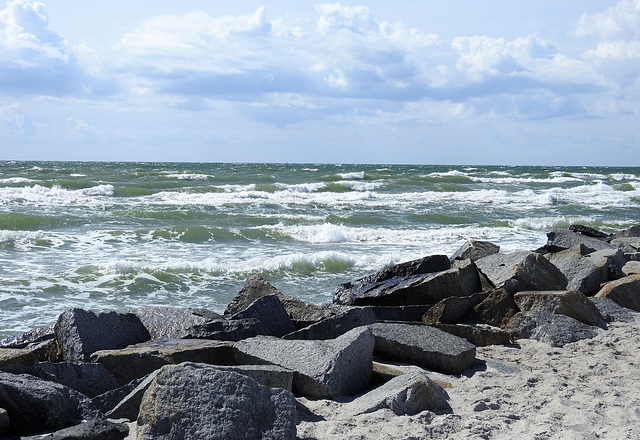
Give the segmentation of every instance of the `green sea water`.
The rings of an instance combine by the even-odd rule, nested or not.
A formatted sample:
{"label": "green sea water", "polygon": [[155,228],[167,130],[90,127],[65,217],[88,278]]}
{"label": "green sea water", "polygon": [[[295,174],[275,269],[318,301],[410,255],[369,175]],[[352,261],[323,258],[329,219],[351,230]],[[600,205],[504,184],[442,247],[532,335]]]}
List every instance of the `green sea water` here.
{"label": "green sea water", "polygon": [[450,255],[468,239],[490,240],[506,252],[543,246],[548,230],[577,223],[612,232],[640,223],[640,168],[297,164],[146,163],[63,162],[0,162],[0,337],[51,324],[68,307],[125,311],[143,306],[158,305],[206,307],[220,313],[253,274],[261,275],[284,293],[314,303],[330,302],[336,286],[396,263],[434,254]]}

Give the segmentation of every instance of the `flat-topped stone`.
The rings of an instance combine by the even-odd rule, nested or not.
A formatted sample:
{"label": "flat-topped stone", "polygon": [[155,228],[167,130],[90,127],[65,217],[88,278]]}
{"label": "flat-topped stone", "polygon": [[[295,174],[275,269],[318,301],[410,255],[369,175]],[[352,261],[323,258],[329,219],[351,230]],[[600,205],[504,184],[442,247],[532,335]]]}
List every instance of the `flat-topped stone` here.
{"label": "flat-topped stone", "polygon": [[640,275],[635,274],[605,284],[599,292],[594,296],[598,297],[609,298],[622,306],[636,311],[640,311]]}
{"label": "flat-topped stone", "polygon": [[475,263],[479,271],[483,273],[496,288],[502,287],[510,280],[515,279],[518,283],[518,290],[561,290],[566,288],[567,280],[560,270],[540,254],[527,251],[522,251],[505,254],[493,254],[478,260]]}
{"label": "flat-topped stone", "polygon": [[587,297],[578,291],[575,290],[571,291],[548,291],[544,292],[536,291],[529,291],[519,292],[514,295],[514,300],[516,304],[521,311],[547,311],[568,316],[588,325],[596,326],[605,329],[607,328],[606,321],[597,308]]}

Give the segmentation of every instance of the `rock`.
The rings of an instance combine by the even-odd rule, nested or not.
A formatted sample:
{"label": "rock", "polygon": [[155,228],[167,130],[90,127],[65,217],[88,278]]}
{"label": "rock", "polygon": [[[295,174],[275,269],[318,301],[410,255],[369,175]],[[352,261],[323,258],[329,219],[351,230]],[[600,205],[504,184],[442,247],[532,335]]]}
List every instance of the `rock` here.
{"label": "rock", "polygon": [[474,365],[476,350],[475,346],[464,339],[435,328],[425,325],[393,323],[376,323],[372,327],[375,338],[375,354],[384,359],[397,362],[407,362],[425,368],[447,374],[458,374]]}
{"label": "rock", "polygon": [[405,306],[365,306],[364,308],[370,309],[374,315],[375,321],[421,321],[423,315],[433,306],[429,305],[409,305]]}
{"label": "rock", "polygon": [[429,378],[426,372],[413,371],[393,378],[384,384],[344,405],[343,410],[345,414],[351,417],[376,411],[382,409],[390,409],[397,415],[414,415],[426,410],[450,410],[451,408],[448,402],[449,396],[443,388]]}
{"label": "rock", "polygon": [[273,388],[280,388],[292,392],[293,390],[293,384],[294,372],[288,369],[274,365],[241,365],[233,366],[211,365],[211,367],[224,371],[231,371],[250,377],[258,382],[259,384]]}
{"label": "rock", "polygon": [[10,373],[0,372],[0,408],[4,408],[7,412],[10,420],[10,425],[5,433],[9,436],[19,436],[33,434],[49,430],[57,430],[77,424],[86,419],[101,419],[100,414],[91,404],[87,397],[65,386],[28,375],[15,375]]}
{"label": "rock", "polygon": [[53,339],[54,335],[53,327],[51,326],[34,329],[16,336],[8,337],[0,340],[0,348],[26,348],[31,344]]}
{"label": "rock", "polygon": [[488,296],[488,292],[481,292],[469,296],[459,297],[451,297],[441,300],[428,310],[422,317],[422,321],[426,323],[456,323],[462,321],[472,308],[479,304]]}
{"label": "rock", "polygon": [[359,305],[390,306],[434,304],[443,299],[452,296],[468,296],[481,290],[479,277],[473,262],[467,259],[465,263],[456,268],[434,273],[423,274],[372,282],[357,282],[348,287],[344,284],[338,287],[334,295],[333,303],[348,305]]}
{"label": "rock", "polygon": [[65,311],[59,317],[54,327],[56,338],[64,361],[71,362],[88,362],[91,354],[99,350],[119,349],[130,345],[149,340],[150,336],[148,331],[137,316],[131,313],[123,314],[112,312],[95,314],[94,312],[76,308]]}
{"label": "rock", "polygon": [[617,237],[640,237],[640,225],[636,225],[627,229],[620,232],[620,233],[616,234]]}
{"label": "rock", "polygon": [[479,259],[499,252],[500,246],[494,244],[486,241],[470,240],[464,244],[451,256],[450,260],[460,260],[471,259],[473,262]]}
{"label": "rock", "polygon": [[587,255],[589,252],[585,245],[581,244],[566,250],[554,253],[549,253],[543,256],[546,258],[564,274],[568,281],[566,289],[571,290],[578,290],[585,294],[591,294],[597,291],[602,283],[608,281],[608,265],[606,259],[591,258]]}
{"label": "rock", "polygon": [[397,264],[370,275],[364,277],[349,283],[342,284],[347,289],[354,287],[357,284],[365,284],[381,282],[397,278],[403,278],[412,276],[439,272],[447,270],[451,268],[451,264],[448,258],[444,255],[431,255],[419,259]]}
{"label": "rock", "polygon": [[518,311],[517,307],[513,299],[513,294],[506,288],[501,288],[493,291],[481,302],[473,308],[473,310],[467,315],[467,319],[487,324],[491,326],[503,328]]}
{"label": "rock", "polygon": [[591,259],[597,267],[602,267],[605,274],[605,277],[603,281],[610,281],[621,278],[623,276],[622,269],[627,261],[623,252],[619,249],[605,249],[603,250],[593,252],[585,256],[586,259]]}
{"label": "rock", "polygon": [[605,241],[597,238],[595,238],[568,230],[562,229],[556,229],[546,234],[548,238],[547,244],[543,248],[550,252],[557,252],[571,248],[578,245],[582,244],[591,252],[604,249],[610,249],[614,247]]}
{"label": "rock", "polygon": [[102,364],[90,363],[77,364],[71,363],[58,363],[42,362],[39,366],[46,378],[75,390],[89,397],[94,397],[116,388],[119,386],[115,379],[105,368]]}
{"label": "rock", "polygon": [[353,307],[348,309],[342,313],[325,319],[319,322],[284,336],[283,339],[294,339],[321,340],[334,339],[347,332],[355,328],[372,324],[375,322],[375,316],[373,312],[370,308]]}
{"label": "rock", "polygon": [[234,355],[232,342],[194,339],[176,339],[166,338],[129,346],[123,349],[115,350],[103,350],[95,352],[92,356],[92,361],[100,363],[115,377],[119,384],[124,385],[133,380],[144,376],[167,364],[176,364],[187,361],[212,364],[231,365],[236,364]]}
{"label": "rock", "polygon": [[284,335],[295,331],[296,327],[288,314],[278,296],[274,294],[268,294],[257,299],[246,308],[232,316],[233,319],[256,319],[259,324],[259,334],[280,337]]}
{"label": "rock", "polygon": [[613,237],[610,235],[590,227],[583,225],[579,225],[575,224],[568,227],[569,230],[576,233],[589,237],[596,238],[602,240],[608,240]]}
{"label": "rock", "polygon": [[102,419],[100,420],[94,420],[84,421],[76,425],[45,435],[39,435],[23,437],[19,440],[112,440],[123,440],[129,435],[129,428],[126,424],[118,423]]}
{"label": "rock", "polygon": [[511,335],[508,333],[498,328],[485,325],[457,324],[444,324],[438,323],[430,325],[448,333],[465,339],[476,347],[480,346],[497,345],[505,345],[511,343]]}
{"label": "rock", "polygon": [[625,264],[622,269],[622,275],[623,277],[631,275],[635,275],[640,274],[640,261],[630,261],[626,263]]}
{"label": "rock", "polygon": [[373,335],[369,327],[354,329],[335,339],[329,340],[284,340],[273,337],[261,336],[240,341],[235,344],[236,357],[241,364],[271,364],[280,366],[294,371],[293,391],[301,395],[319,398],[332,398],[345,395],[354,395],[361,392],[369,386],[372,372],[372,355],[374,344]]}
{"label": "rock", "polygon": [[253,379],[230,371],[221,371],[214,368],[190,365],[170,365],[162,368],[144,395],[137,421],[137,438],[162,439],[180,439],[184,440],[219,439],[229,440],[238,439],[271,439],[275,440],[296,438],[296,403],[292,394],[284,390],[271,388],[260,385]]}
{"label": "rock", "polygon": [[10,422],[9,417],[7,412],[4,408],[0,408],[0,438],[3,438],[5,432],[8,428],[10,424]]}
{"label": "rock", "polygon": [[547,311],[529,311],[518,313],[513,317],[505,330],[511,333],[514,338],[526,338],[533,339],[550,344],[555,347],[561,347],[569,343],[584,339],[593,338],[603,331],[602,329],[585,324],[570,317],[565,315],[557,314]]}
{"label": "rock", "polygon": [[571,317],[585,324],[607,329],[606,321],[592,302],[584,295],[578,291],[573,291],[553,291],[545,292],[533,291],[519,292],[514,295],[514,300],[516,304],[521,311],[546,311]]}
{"label": "rock", "polygon": [[[610,244],[618,248],[627,256],[631,256],[640,252],[640,237],[619,237],[611,240]],[[626,260],[630,260],[634,258],[627,257]]]}
{"label": "rock", "polygon": [[640,311],[640,275],[631,275],[621,279],[607,283],[602,288],[595,296],[603,298],[609,298],[622,306],[636,311]]}
{"label": "rock", "polygon": [[479,271],[487,277],[496,288],[502,287],[508,280],[513,279],[517,280],[519,290],[560,290],[566,288],[567,281],[565,276],[557,268],[541,255],[533,252],[521,251],[507,254],[495,254],[479,259],[475,263]]}
{"label": "rock", "polygon": [[143,307],[131,311],[137,316],[148,331],[151,339],[170,338],[180,338],[187,337],[190,327],[201,324],[204,324],[209,321],[223,318],[222,316],[210,310],[199,308],[158,307],[157,307]]}
{"label": "rock", "polygon": [[603,297],[590,297],[589,299],[598,309],[607,322],[633,322],[635,319],[635,312],[625,307],[621,306],[611,299]]}
{"label": "rock", "polygon": [[25,373],[34,375],[38,375],[37,359],[31,351],[24,349],[0,348],[0,371],[17,374]]}
{"label": "rock", "polygon": [[112,419],[127,419],[132,422],[137,419],[140,404],[143,395],[159,370],[159,369],[139,379],[135,379],[122,387],[114,389],[91,399],[91,403],[100,411],[108,417]]}
{"label": "rock", "polygon": [[257,319],[232,319],[223,318],[212,320],[202,324],[195,325],[189,328],[183,338],[188,339],[207,339],[225,341],[236,341],[256,336],[261,332],[262,327],[260,323]]}

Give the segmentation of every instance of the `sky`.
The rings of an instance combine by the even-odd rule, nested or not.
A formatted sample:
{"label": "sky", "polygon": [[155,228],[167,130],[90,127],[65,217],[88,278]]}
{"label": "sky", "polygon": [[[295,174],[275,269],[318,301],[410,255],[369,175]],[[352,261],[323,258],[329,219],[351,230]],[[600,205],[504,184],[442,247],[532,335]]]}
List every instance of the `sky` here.
{"label": "sky", "polygon": [[640,166],[640,0],[543,0],[527,2],[501,0],[343,1],[339,3],[317,3],[298,0],[245,1],[93,0],[11,0],[0,4],[0,160],[53,160],[361,163]]}

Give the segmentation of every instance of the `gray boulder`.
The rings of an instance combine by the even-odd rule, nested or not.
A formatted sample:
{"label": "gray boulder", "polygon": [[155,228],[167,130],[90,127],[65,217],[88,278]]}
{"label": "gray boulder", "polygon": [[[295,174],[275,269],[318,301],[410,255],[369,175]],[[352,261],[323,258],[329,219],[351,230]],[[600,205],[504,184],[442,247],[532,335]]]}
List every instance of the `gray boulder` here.
{"label": "gray boulder", "polygon": [[31,351],[24,349],[0,348],[0,371],[2,371],[17,374],[27,374],[38,375],[39,371],[37,359]]}
{"label": "gray boulder", "polygon": [[149,340],[150,336],[148,331],[137,316],[131,313],[121,314],[115,312],[101,313],[97,314],[91,311],[75,308],[63,312],[59,317],[54,327],[56,338],[64,361],[71,362],[88,362],[92,353],[101,350],[118,349],[134,344]]}
{"label": "gray boulder", "polygon": [[567,281],[562,272],[540,254],[533,252],[522,251],[506,254],[493,254],[475,261],[477,267],[491,282],[497,289],[503,286],[511,279],[517,280],[519,290],[561,290],[566,288]]}
{"label": "gray boulder", "polygon": [[373,312],[376,322],[381,321],[421,321],[423,316],[433,305],[408,305],[406,306],[365,306],[365,308],[369,309]]}
{"label": "gray boulder", "polygon": [[255,380],[231,371],[222,371],[202,365],[189,364],[165,366],[160,371],[144,395],[137,421],[137,438],[189,440],[214,439],[228,440],[239,439],[271,439],[276,440],[296,438],[296,403],[292,394],[284,390],[266,387],[258,384]]}
{"label": "gray boulder", "polygon": [[102,364],[92,363],[74,364],[76,363],[57,363],[43,362],[38,365],[46,378],[71,388],[89,397],[94,397],[119,387],[119,385],[115,379],[105,368]]}
{"label": "gray boulder", "polygon": [[129,346],[123,349],[115,350],[103,350],[95,352],[92,356],[92,361],[103,364],[107,370],[114,376],[120,385],[124,385],[135,379],[140,378],[167,364],[176,364],[187,361],[211,364],[232,365],[236,363],[233,348],[233,342],[193,339],[176,339],[166,338]]}
{"label": "gray boulder", "polygon": [[253,318],[241,319],[232,319],[223,318],[208,321],[204,323],[195,325],[189,328],[183,338],[188,339],[208,339],[226,341],[236,341],[256,336],[262,332],[262,326],[258,320]]}
{"label": "gray boulder", "polygon": [[585,324],[607,329],[606,321],[597,308],[587,297],[578,291],[573,291],[550,291],[546,292],[536,291],[531,291],[519,292],[514,295],[514,300],[516,304],[521,311],[548,311],[552,313],[565,315],[573,318]]}
{"label": "gray boulder", "polygon": [[245,364],[273,364],[295,371],[293,383],[294,392],[306,396],[320,398],[333,398],[345,395],[354,395],[369,387],[372,371],[372,356],[374,344],[373,334],[368,327],[354,329],[335,339],[329,340],[285,340],[273,337],[261,336],[240,341],[235,344],[236,357],[239,362]]}
{"label": "gray boulder", "polygon": [[407,362],[428,369],[447,374],[459,374],[472,366],[475,361],[476,347],[464,339],[435,328],[426,325],[393,323],[376,323],[372,327],[375,338],[375,354],[383,359],[400,362]]}
{"label": "gray boulder", "polygon": [[483,301],[489,294],[488,292],[480,292],[472,295],[461,297],[451,297],[441,300],[428,310],[422,317],[422,321],[426,323],[457,323],[464,320],[465,317],[471,309]]}
{"label": "gray boulder", "polygon": [[507,288],[501,288],[490,292],[484,300],[474,307],[472,311],[467,316],[467,320],[479,322],[492,326],[503,328],[508,322],[518,311],[517,307],[513,299],[513,295]]}
{"label": "gray boulder", "polygon": [[203,324],[209,321],[223,318],[222,316],[210,310],[199,308],[158,307],[157,307],[143,307],[131,311],[137,316],[148,331],[151,339],[170,338],[180,338],[187,337],[190,328],[196,325]]}
{"label": "gray boulder", "polygon": [[631,275],[608,283],[594,296],[604,298],[609,298],[622,306],[636,311],[640,311],[640,275]]}
{"label": "gray boulder", "polygon": [[452,296],[468,296],[481,290],[480,281],[475,265],[469,259],[455,268],[433,273],[396,278],[382,281],[364,282],[356,282],[339,286],[334,295],[333,303],[347,305],[359,305],[390,306],[434,304],[443,299]]}
{"label": "gray boulder", "polygon": [[623,276],[635,275],[640,274],[640,261],[630,261],[626,263],[625,264],[622,269],[622,276],[625,277]]}
{"label": "gray boulder", "polygon": [[585,294],[590,294],[596,292],[602,283],[608,280],[608,264],[604,261],[598,261],[598,259],[590,258],[586,255],[590,252],[582,243],[576,246],[559,252],[545,254],[544,256],[564,274],[568,281],[566,289],[571,290],[578,290]]}
{"label": "gray boulder", "polygon": [[354,416],[373,412],[382,409],[390,409],[397,415],[413,415],[426,410],[450,410],[451,408],[448,402],[449,396],[443,388],[429,378],[425,371],[412,371],[394,378],[380,386],[358,397],[341,408],[345,415]]}
{"label": "gray boulder", "polygon": [[528,311],[518,313],[513,317],[505,330],[510,332],[516,339],[524,338],[533,339],[550,344],[555,347],[561,347],[569,343],[575,342],[584,339],[592,338],[604,331],[600,328],[588,325],[574,319],[568,316],[554,313],[547,311]]}
{"label": "gray boulder", "polygon": [[124,440],[129,434],[129,427],[125,424],[115,422],[101,419],[102,420],[89,420],[70,427],[66,428],[44,435],[38,435],[22,437],[19,440],[113,440]]}
{"label": "gray boulder", "polygon": [[599,250],[614,248],[613,246],[604,240],[592,237],[568,230],[564,229],[555,229],[547,234],[548,239],[547,243],[543,248],[550,252],[557,252],[571,248],[582,244],[591,252]]}
{"label": "gray boulder", "polygon": [[635,316],[637,314],[630,309],[621,306],[611,299],[603,297],[590,297],[589,299],[598,309],[607,322],[631,322],[635,321]]}
{"label": "gray boulder", "polygon": [[285,339],[294,339],[321,340],[334,339],[347,332],[355,328],[373,324],[376,320],[373,310],[366,308],[355,307],[353,308],[348,308],[345,312],[325,319],[309,326],[288,334],[283,337]]}
{"label": "gray boulder", "polygon": [[503,330],[499,328],[481,324],[444,324],[439,323],[430,325],[434,327],[461,338],[463,338],[475,346],[502,345],[511,344],[511,335]]}
{"label": "gray boulder", "polygon": [[618,237],[640,237],[640,225],[635,225],[631,227],[615,235]]}
{"label": "gray boulder", "polygon": [[473,262],[479,259],[499,252],[500,246],[494,244],[486,241],[470,240],[465,243],[451,256],[450,260],[460,260],[471,259]]}
{"label": "gray boulder", "polygon": [[3,438],[5,432],[8,428],[10,424],[10,422],[9,417],[7,412],[4,408],[0,408],[0,438]]}
{"label": "gray boulder", "polygon": [[278,296],[274,294],[268,294],[257,299],[246,308],[232,316],[233,319],[254,319],[258,321],[259,325],[259,334],[280,337],[284,335],[295,331],[296,327],[288,314]]}
{"label": "gray boulder", "polygon": [[0,408],[4,408],[7,412],[10,420],[10,425],[6,431],[6,436],[19,436],[39,433],[45,431],[53,431],[68,427],[79,423],[83,420],[100,419],[101,415],[92,405],[87,397],[65,386],[28,375],[15,375],[10,373],[0,372]]}
{"label": "gray boulder", "polygon": [[91,400],[95,407],[111,419],[126,419],[130,421],[135,421],[138,416],[141,401],[145,391],[150,385],[159,371],[159,369],[142,378],[134,380],[122,387],[110,391],[95,397]]}
{"label": "gray boulder", "polygon": [[615,247],[620,249],[625,255],[627,260],[636,259],[631,257],[635,256],[640,250],[640,237],[619,237],[611,240],[610,244]]}

